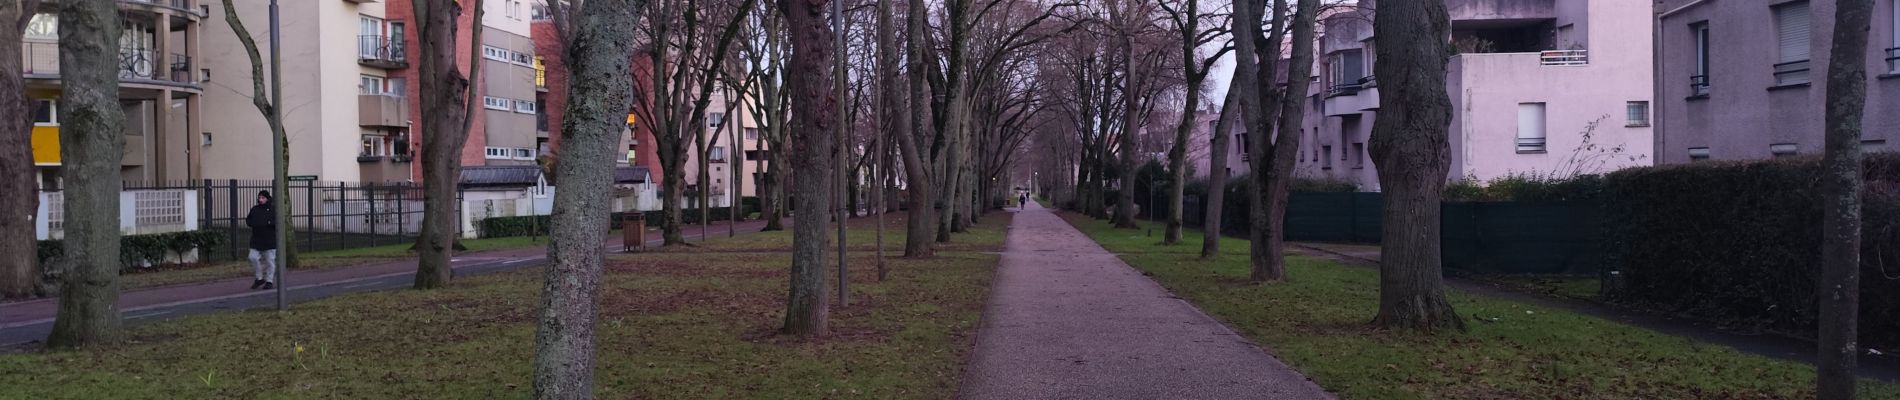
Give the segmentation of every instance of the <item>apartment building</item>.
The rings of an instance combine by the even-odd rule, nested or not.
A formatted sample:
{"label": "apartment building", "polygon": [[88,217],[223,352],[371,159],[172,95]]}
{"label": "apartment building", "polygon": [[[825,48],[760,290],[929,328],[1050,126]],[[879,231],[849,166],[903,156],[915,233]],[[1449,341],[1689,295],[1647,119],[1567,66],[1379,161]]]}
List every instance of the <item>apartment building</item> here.
{"label": "apartment building", "polygon": [[[1492,179],[1514,175],[1562,176],[1652,164],[1653,134],[1651,130],[1652,59],[1646,2],[1637,0],[1446,0],[1451,19],[1452,41],[1458,52],[1448,62],[1447,92],[1454,109],[1450,128],[1451,168],[1446,179]],[[1296,166],[1298,176],[1350,180],[1366,190],[1379,190],[1376,170],[1368,152],[1370,134],[1380,106],[1375,52],[1377,41],[1371,29],[1377,5],[1364,0],[1361,7],[1344,9],[1323,17],[1314,73]],[[1243,135],[1236,140],[1230,158],[1248,162]]]}
{"label": "apartment building", "polygon": [[[119,69],[121,104],[127,119],[121,175],[124,180],[142,181],[191,179],[203,176],[206,160],[202,153],[190,151],[201,140],[193,133],[201,129],[204,96],[210,73],[200,62],[200,40],[210,19],[197,0],[118,0],[122,28]],[[43,184],[55,186],[60,179],[62,161],[59,140],[58,99],[62,91],[57,9],[64,0],[44,0],[31,18],[22,42],[24,75],[28,95],[33,101],[32,154]]]}
{"label": "apartment building", "polygon": [[[712,207],[727,207],[735,198],[756,196],[759,173],[765,170],[764,163],[771,151],[759,135],[761,126],[751,111],[755,97],[747,96],[738,103],[733,103],[732,95],[722,90],[715,90],[710,97],[705,126],[706,135],[707,163],[710,187],[701,189],[698,178],[700,171],[698,144],[690,144],[685,169],[687,193],[701,193]],[[739,178],[735,181],[733,172],[736,168]]]}
{"label": "apartment building", "polygon": [[[1693,0],[1663,0],[1655,3],[1655,92],[1658,121],[1655,145],[1659,163],[1672,164],[1706,160],[1742,160],[1822,153],[1824,138],[1825,77],[1831,48],[1835,1],[1823,0],[1736,2]],[[1900,1],[1876,0],[1869,46],[1865,51],[1868,73],[1866,110],[1863,122],[1863,148],[1868,151],[1893,151],[1900,136],[1900,28]]]}
{"label": "apartment building", "polygon": [[[375,182],[410,181],[413,160],[408,129],[413,117],[405,99],[409,89],[392,72],[409,66],[412,50],[405,45],[406,20],[387,17],[384,3],[373,1],[279,1],[285,130],[291,151],[287,174],[294,176],[315,176],[324,181]],[[204,42],[207,67],[215,78],[208,82],[206,100],[216,116],[205,121],[199,138],[207,167],[203,179],[270,179],[272,175],[272,140],[266,120],[252,104],[253,90],[250,61],[232,28],[223,21],[227,11],[220,1],[204,1],[210,14]],[[261,55],[268,63],[270,24],[267,0],[236,0],[236,13],[259,43]]]}
{"label": "apartment building", "polygon": [[[483,32],[479,54],[470,54],[467,44],[456,45],[457,57],[465,74],[471,62],[482,62],[481,76],[472,78],[473,86],[481,102],[475,114],[471,115],[470,131],[461,157],[463,166],[533,166],[548,139],[536,126],[539,111],[535,43],[532,36],[532,7],[529,0],[478,0],[484,2]],[[413,78],[419,65],[412,64],[391,70],[389,77],[405,85],[401,93],[418,93],[421,84]],[[384,3],[389,21],[409,21],[414,19],[413,5],[406,0]],[[465,11],[457,15],[458,37],[466,41],[475,22],[473,11]],[[423,133],[419,124],[410,124],[407,135],[413,148],[419,148]],[[391,40],[400,35],[405,43],[420,43],[414,30],[390,33]],[[412,110],[421,109],[419,96],[403,96],[405,107]],[[458,0],[462,10],[473,10],[475,0]],[[412,179],[420,180],[420,163],[411,163]]]}
{"label": "apartment building", "polygon": [[[535,128],[539,137],[548,138],[546,145],[537,150],[558,156],[561,143],[560,131],[565,119],[566,102],[569,91],[569,73],[558,30],[546,12],[544,6],[537,4],[532,9],[532,38],[534,43],[536,74],[534,80],[537,91],[535,98],[538,110]],[[662,177],[658,173],[660,165],[651,131],[643,127],[629,111],[627,119],[627,129],[623,130],[616,149],[624,149],[626,156],[615,159],[616,167],[633,169],[625,174],[643,175],[642,182],[658,182]],[[636,57],[635,63],[643,61],[644,57]]]}

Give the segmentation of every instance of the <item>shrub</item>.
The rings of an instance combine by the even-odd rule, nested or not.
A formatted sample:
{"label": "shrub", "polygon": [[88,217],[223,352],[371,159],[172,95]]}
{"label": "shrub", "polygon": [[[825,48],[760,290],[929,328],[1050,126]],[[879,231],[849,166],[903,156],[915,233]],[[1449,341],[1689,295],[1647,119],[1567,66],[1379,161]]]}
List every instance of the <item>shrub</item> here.
{"label": "shrub", "polygon": [[1360,191],[1357,184],[1346,180],[1334,178],[1295,178],[1289,185],[1289,193],[1333,193],[1356,192]]}
{"label": "shrub", "polygon": [[[1601,189],[1606,270],[1622,271],[1623,281],[1607,293],[1611,300],[1738,325],[1811,336],[1817,325],[1816,298],[1822,222],[1821,168],[1817,157],[1746,163],[1703,163],[1622,170],[1606,176]],[[1900,281],[1894,272],[1900,272],[1900,228],[1895,227],[1900,218],[1900,154],[1871,154],[1864,175],[1871,189],[1865,197],[1860,330],[1867,345],[1900,346]]]}
{"label": "shrub", "polygon": [[1502,201],[1545,202],[1585,201],[1600,198],[1604,179],[1600,176],[1588,174],[1565,178],[1554,178],[1520,174],[1497,178],[1487,182],[1481,182],[1473,178],[1460,179],[1447,184],[1444,193],[1444,200],[1450,202]]}
{"label": "shrub", "polygon": [[[122,236],[120,255],[122,271],[135,269],[154,264],[164,264],[169,256],[175,254],[181,255],[195,249],[210,249],[222,245],[224,239],[218,232],[202,230],[196,231],[141,235]],[[37,250],[38,260],[43,266],[64,255],[63,241],[59,240],[38,241]]]}

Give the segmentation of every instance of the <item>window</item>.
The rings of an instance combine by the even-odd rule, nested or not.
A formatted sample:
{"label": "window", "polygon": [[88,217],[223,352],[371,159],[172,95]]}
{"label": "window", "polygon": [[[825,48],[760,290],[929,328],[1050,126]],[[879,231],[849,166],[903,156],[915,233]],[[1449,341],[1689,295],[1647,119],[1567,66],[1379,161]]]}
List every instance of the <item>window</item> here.
{"label": "window", "polygon": [[633,144],[628,146],[627,158],[627,162],[632,163],[637,162],[638,158],[638,144]]}
{"label": "window", "polygon": [[1322,152],[1324,156],[1321,160],[1322,160],[1322,169],[1331,169],[1333,164],[1331,159],[1332,151],[1332,146],[1326,145],[1322,147]]}
{"label": "window", "polygon": [[1811,82],[1809,71],[1809,64],[1811,45],[1810,13],[1808,3],[1799,2],[1781,5],[1774,8],[1773,12],[1778,35],[1778,46],[1779,54],[1778,63],[1774,65],[1774,78],[1777,86],[1803,84]]}
{"label": "window", "polygon": [[365,95],[380,95],[385,93],[386,82],[384,78],[370,75],[360,75],[359,93]]}
{"label": "window", "polygon": [[764,160],[770,157],[770,150],[748,150],[744,152],[745,160],[750,161]]}
{"label": "window", "polygon": [[744,128],[744,136],[745,140],[752,140],[754,141],[759,140],[759,130],[755,128]]}
{"label": "window", "polygon": [[1795,156],[1798,152],[1798,148],[1797,144],[1791,143],[1780,143],[1778,144],[1772,144],[1770,148],[1771,154],[1776,158]]}
{"label": "window", "polygon": [[536,157],[536,152],[534,149],[524,148],[513,148],[511,149],[514,160],[534,160]]}
{"label": "window", "polygon": [[57,105],[55,100],[36,100],[34,107],[33,121],[35,125],[52,126],[58,125]]}
{"label": "window", "polygon": [[1890,73],[1895,74],[1900,74],[1900,1],[1895,1],[1891,10],[1892,18],[1892,24],[1890,25],[1891,37],[1890,48],[1885,53]]}
{"label": "window", "polygon": [[1239,134],[1235,134],[1235,142],[1239,144],[1237,150],[1240,156],[1240,160],[1243,162],[1250,162],[1250,148],[1247,136],[1243,133]]}
{"label": "window", "polygon": [[392,96],[401,97],[406,95],[406,80],[403,78],[387,78],[386,82],[384,94]]}
{"label": "window", "polygon": [[723,124],[725,113],[715,112],[711,113],[707,116],[708,126],[711,127],[719,127]]}
{"label": "window", "polygon": [[1690,25],[1695,37],[1695,66],[1694,73],[1691,77],[1692,96],[1706,96],[1709,92],[1710,38],[1709,26],[1706,21]]}
{"label": "window", "polygon": [[486,159],[505,159],[509,158],[509,149],[501,147],[484,147],[484,154]]}
{"label": "window", "polygon": [[510,61],[509,51],[507,50],[491,46],[483,46],[483,57],[487,59],[506,62]]}
{"label": "window", "polygon": [[532,67],[534,64],[533,56],[529,54],[518,52],[511,52],[510,61],[515,64]]}
{"label": "window", "polygon": [[27,39],[49,40],[54,41],[58,40],[58,19],[56,14],[42,13],[33,15],[24,32]]}
{"label": "window", "polygon": [[1647,127],[1651,125],[1649,113],[1649,102],[1645,101],[1631,101],[1626,104],[1627,127]]}
{"label": "window", "polygon": [[708,161],[712,163],[722,163],[726,162],[726,150],[724,146],[714,146],[709,149]]}
{"label": "window", "polygon": [[527,114],[535,114],[537,110],[537,103],[525,100],[513,100],[514,104],[515,112]]}
{"label": "window", "polygon": [[1862,140],[1862,151],[1865,153],[1870,153],[1882,151],[1885,147],[1886,141],[1879,139]]}
{"label": "window", "polygon": [[484,96],[484,107],[488,109],[500,110],[505,111],[509,110],[512,104],[511,100],[503,98],[488,96]]}
{"label": "window", "polygon": [[1688,149],[1688,154],[1691,161],[1701,161],[1708,160],[1711,155],[1709,147],[1694,147]]}
{"label": "window", "polygon": [[390,144],[387,136],[379,134],[366,132],[361,136],[361,147],[359,156],[366,157],[378,157],[390,155]]}
{"label": "window", "polygon": [[1352,148],[1353,156],[1354,160],[1353,169],[1363,169],[1366,164],[1365,143],[1353,143]]}
{"label": "window", "polygon": [[1545,103],[1520,103],[1518,121],[1518,130],[1516,140],[1516,148],[1518,153],[1542,153],[1546,151]]}
{"label": "window", "polygon": [[507,0],[504,5],[504,11],[506,18],[513,19],[519,19],[520,15],[518,7],[519,2],[514,0]]}
{"label": "window", "polygon": [[384,37],[385,20],[369,16],[359,16],[359,36],[363,38],[359,43],[359,56],[363,59],[380,59],[380,39]]}

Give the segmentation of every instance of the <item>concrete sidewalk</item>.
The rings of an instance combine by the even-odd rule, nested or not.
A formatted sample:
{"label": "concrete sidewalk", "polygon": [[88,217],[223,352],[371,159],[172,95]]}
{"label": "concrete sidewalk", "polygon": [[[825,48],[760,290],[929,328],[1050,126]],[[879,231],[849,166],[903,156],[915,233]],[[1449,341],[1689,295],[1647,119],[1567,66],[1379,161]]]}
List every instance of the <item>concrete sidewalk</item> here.
{"label": "concrete sidewalk", "polygon": [[1331,395],[1288,366],[1191,305],[1175,297],[1040,205],[1029,205],[1012,222],[972,357],[958,393],[964,399],[1332,399]]}
{"label": "concrete sidewalk", "polygon": [[[247,276],[197,283],[174,285],[127,291],[120,294],[118,305],[127,324],[212,312],[238,310],[275,305],[275,290],[249,290],[252,278]],[[286,296],[293,303],[314,300],[342,294],[406,287],[412,282],[417,263],[414,258],[358,266],[313,270],[288,271],[284,277]],[[0,304],[0,351],[43,339],[49,332],[58,307],[56,297],[36,300]],[[454,254],[451,263],[457,277],[540,265],[546,258],[546,247],[530,247],[515,249]],[[739,223],[736,230],[741,234],[759,232],[765,222],[754,220]],[[691,242],[704,240],[699,225],[683,226],[682,235]],[[615,234],[603,244],[603,252],[618,253],[622,248],[621,238]],[[703,234],[714,238],[725,237],[725,226],[722,222]],[[659,232],[654,231],[647,234],[649,247],[661,244]],[[782,222],[789,227],[790,219]]]}

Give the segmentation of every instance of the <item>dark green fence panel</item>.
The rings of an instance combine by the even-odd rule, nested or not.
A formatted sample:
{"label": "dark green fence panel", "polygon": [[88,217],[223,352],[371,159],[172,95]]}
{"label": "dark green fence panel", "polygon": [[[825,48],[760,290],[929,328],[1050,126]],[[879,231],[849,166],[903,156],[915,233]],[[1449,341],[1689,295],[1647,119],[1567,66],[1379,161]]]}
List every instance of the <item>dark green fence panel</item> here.
{"label": "dark green fence panel", "polygon": [[1446,269],[1488,273],[1523,274],[1588,274],[1596,272],[1601,260],[1600,236],[1597,228],[1599,204],[1592,202],[1537,203],[1501,202],[1467,202],[1443,204],[1442,260]]}
{"label": "dark green fence panel", "polygon": [[1288,240],[1299,241],[1379,243],[1380,229],[1382,197],[1380,193],[1291,193],[1289,197],[1284,225]]}

